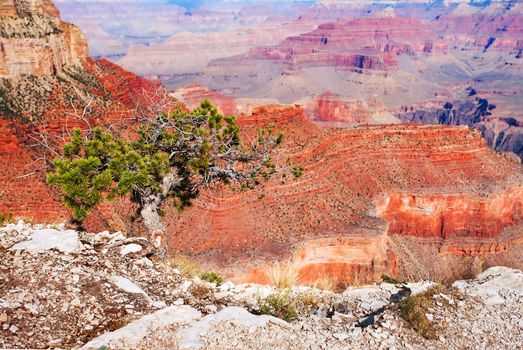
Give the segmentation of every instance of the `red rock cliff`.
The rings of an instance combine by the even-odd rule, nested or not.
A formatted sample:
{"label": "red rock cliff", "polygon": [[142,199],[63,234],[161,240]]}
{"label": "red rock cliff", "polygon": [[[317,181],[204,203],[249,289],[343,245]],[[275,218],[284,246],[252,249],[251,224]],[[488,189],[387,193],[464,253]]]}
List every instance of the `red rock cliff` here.
{"label": "red rock cliff", "polygon": [[[383,272],[394,274],[402,267],[397,261],[406,255],[415,256],[416,252],[405,253],[394,249],[394,233],[407,238],[414,234],[428,240],[426,244],[440,246],[444,238],[463,237],[442,253],[463,255],[479,239],[489,238],[493,242],[504,240],[504,232],[522,224],[523,186],[523,172],[521,165],[504,158],[486,147],[479,135],[465,127],[400,125],[372,126],[341,130],[319,128],[307,121],[300,108],[280,108],[272,107],[257,109],[253,116],[239,118],[246,132],[263,122],[274,122],[273,114],[282,122],[275,125],[285,132],[285,143],[275,158],[284,161],[288,158],[304,167],[305,175],[298,179],[281,182],[273,180],[258,191],[237,194],[218,191],[205,192],[191,207],[181,214],[167,208],[170,252],[190,254],[215,267],[227,271],[248,281],[263,281],[263,266],[273,260],[291,260],[308,281],[327,273],[343,282],[372,280]],[[522,263],[510,260],[509,255],[500,255],[499,260],[511,264]]]}

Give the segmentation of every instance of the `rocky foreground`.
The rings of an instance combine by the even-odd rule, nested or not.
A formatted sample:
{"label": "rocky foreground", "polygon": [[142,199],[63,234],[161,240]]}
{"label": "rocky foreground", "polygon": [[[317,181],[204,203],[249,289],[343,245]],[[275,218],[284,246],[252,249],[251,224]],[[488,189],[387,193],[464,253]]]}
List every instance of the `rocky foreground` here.
{"label": "rocky foreground", "polygon": [[[114,349],[126,348],[149,349],[344,349],[353,348],[386,349],[523,349],[523,275],[522,271],[500,267],[489,268],[471,281],[457,281],[451,286],[435,286],[433,282],[399,283],[384,283],[366,286],[350,287],[340,294],[308,287],[295,287],[286,291],[279,291],[272,287],[252,284],[235,285],[229,281],[219,285],[195,278],[185,279],[177,267],[168,261],[156,262],[149,259],[138,238],[125,238],[122,234],[105,232],[93,234],[67,230],[62,226],[53,227],[31,226],[21,222],[1,227],[0,233],[0,348],[51,348]],[[401,317],[398,305],[414,295],[426,295],[423,319],[429,332],[423,336]],[[268,314],[264,306],[271,295],[285,296],[297,310],[290,323]],[[292,315],[283,312],[282,318]]]}

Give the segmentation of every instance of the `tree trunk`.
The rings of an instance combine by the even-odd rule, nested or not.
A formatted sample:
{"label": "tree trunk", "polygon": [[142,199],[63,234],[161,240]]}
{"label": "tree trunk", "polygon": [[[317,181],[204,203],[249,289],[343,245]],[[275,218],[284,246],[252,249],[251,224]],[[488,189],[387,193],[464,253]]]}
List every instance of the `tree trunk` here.
{"label": "tree trunk", "polygon": [[173,174],[169,174],[164,178],[160,187],[161,191],[144,198],[140,213],[143,223],[149,234],[149,241],[157,251],[156,255],[158,255],[162,258],[166,255],[167,249],[165,239],[166,226],[163,222],[159,212],[160,207],[163,201],[167,196],[169,192],[176,184]]}
{"label": "tree trunk", "polygon": [[155,248],[159,248],[164,245],[164,235],[166,230],[166,226],[162,221],[161,217],[158,212],[158,207],[159,203],[155,200],[145,203],[140,212],[143,222],[143,224],[149,233],[149,238],[151,243]]}

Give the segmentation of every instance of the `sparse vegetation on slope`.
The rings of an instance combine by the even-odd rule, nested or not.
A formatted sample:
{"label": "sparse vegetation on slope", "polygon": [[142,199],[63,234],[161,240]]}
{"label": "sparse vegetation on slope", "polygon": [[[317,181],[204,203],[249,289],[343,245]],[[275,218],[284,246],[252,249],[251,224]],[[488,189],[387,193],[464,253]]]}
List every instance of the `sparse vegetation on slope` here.
{"label": "sparse vegetation on slope", "polygon": [[200,279],[213,283],[214,283],[218,286],[220,286],[223,282],[223,281],[222,277],[215,272],[205,272],[200,275]]}
{"label": "sparse vegetation on slope", "polygon": [[181,275],[185,278],[192,278],[201,274],[203,270],[202,266],[196,261],[187,256],[183,255],[177,255],[171,258],[165,259],[165,262],[174,268],[176,268],[180,271]]}
{"label": "sparse vegetation on slope", "polygon": [[436,339],[437,335],[436,325],[428,319],[426,315],[435,302],[433,296],[441,291],[441,286],[435,286],[420,294],[410,296],[400,301],[399,308],[401,317],[415,330],[426,339]]}
{"label": "sparse vegetation on slope", "polygon": [[284,290],[271,294],[264,298],[260,298],[258,299],[260,313],[274,316],[282,319],[288,322],[292,321],[298,317],[298,313],[296,307],[296,303],[294,299],[290,296],[290,290]]}

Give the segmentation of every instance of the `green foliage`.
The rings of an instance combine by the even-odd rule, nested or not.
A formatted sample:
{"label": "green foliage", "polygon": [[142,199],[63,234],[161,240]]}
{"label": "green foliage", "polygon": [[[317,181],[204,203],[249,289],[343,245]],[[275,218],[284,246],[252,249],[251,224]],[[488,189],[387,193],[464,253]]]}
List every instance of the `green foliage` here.
{"label": "green foliage", "polygon": [[138,189],[157,189],[162,176],[166,174],[169,168],[167,154],[160,152],[149,154],[143,154],[132,145],[122,140],[114,140],[112,135],[99,128],[94,129],[91,133],[85,134],[77,127],[72,133],[70,142],[63,145],[63,158],[57,159],[54,163],[55,172],[48,174],[47,179],[48,183],[54,186],[60,187],[63,193],[63,203],[72,210],[74,220],[81,222],[94,207],[105,199],[111,199],[118,195],[123,195]]}
{"label": "green foliage", "polygon": [[206,272],[199,275],[200,279],[205,280],[209,282],[214,283],[218,286],[222,284],[223,282],[223,280],[221,276],[214,272]]}
{"label": "green foliage", "polygon": [[303,167],[299,166],[293,166],[292,171],[293,176],[297,178],[303,176],[304,172]]}
{"label": "green foliage", "polygon": [[279,292],[268,295],[266,298],[258,298],[259,310],[261,314],[266,314],[274,316],[282,319],[288,322],[292,321],[298,317],[298,313],[297,311],[295,302],[291,299],[289,290],[285,290]]}
{"label": "green foliage", "polygon": [[11,213],[6,214],[0,213],[0,226],[4,225],[5,224],[9,223],[13,221],[13,213],[9,212]]}
{"label": "green foliage", "polygon": [[[178,108],[170,114],[161,112],[151,117],[140,127],[132,141],[116,138],[110,133],[99,128],[83,132],[79,129],[74,129],[69,142],[62,146],[63,156],[54,161],[54,171],[47,176],[48,184],[61,188],[63,203],[72,210],[73,219],[82,222],[93,208],[104,201],[120,196],[131,194],[131,199],[141,206],[151,198],[158,198],[162,201],[167,197],[172,198],[172,204],[180,211],[198,195],[200,186],[216,183],[237,183],[242,188],[255,186],[259,181],[258,176],[266,179],[274,173],[276,166],[267,153],[284,139],[281,134],[276,137],[272,135],[273,128],[259,129],[257,141],[245,148],[241,143],[238,126],[234,116],[223,117],[209,101],[203,101],[198,109],[188,112]],[[168,178],[173,180],[167,183]]]}

